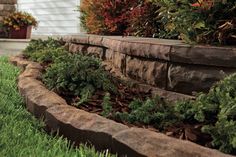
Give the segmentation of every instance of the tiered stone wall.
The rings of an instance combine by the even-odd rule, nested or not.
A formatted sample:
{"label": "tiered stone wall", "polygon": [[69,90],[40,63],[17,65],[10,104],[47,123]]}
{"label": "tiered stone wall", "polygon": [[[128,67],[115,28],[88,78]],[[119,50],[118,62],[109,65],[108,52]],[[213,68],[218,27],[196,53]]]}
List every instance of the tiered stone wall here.
{"label": "tiered stone wall", "polygon": [[0,0],[0,21],[2,21],[3,17],[15,11],[16,8],[15,5],[17,2],[17,0]]}
{"label": "tiered stone wall", "polygon": [[[114,68],[118,69],[120,73],[127,77],[140,82],[157,88],[161,90],[191,95],[197,92],[207,92],[212,85],[226,76],[232,73],[236,72],[236,47],[225,47],[203,46],[197,45],[193,46],[185,44],[180,41],[172,40],[165,40],[146,38],[104,36],[84,35],[80,35],[76,36],[66,36],[61,39],[66,42],[71,52],[80,52],[90,54],[95,54],[105,62],[110,62]],[[179,95],[175,96],[179,98]]]}

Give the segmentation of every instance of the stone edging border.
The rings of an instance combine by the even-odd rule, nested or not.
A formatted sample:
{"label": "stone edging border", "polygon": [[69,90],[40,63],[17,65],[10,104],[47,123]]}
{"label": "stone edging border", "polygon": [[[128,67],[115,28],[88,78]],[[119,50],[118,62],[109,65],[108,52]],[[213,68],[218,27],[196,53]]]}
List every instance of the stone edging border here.
{"label": "stone edging border", "polygon": [[227,155],[215,150],[203,147],[188,141],[184,141],[169,137],[163,134],[150,131],[146,129],[132,127],[131,129],[127,126],[102,117],[96,114],[90,113],[84,111],[68,105],[64,99],[63,99],[55,93],[47,89],[40,80],[42,73],[42,67],[37,63],[25,60],[20,56],[10,57],[11,63],[23,69],[23,71],[18,78],[18,86],[20,93],[24,98],[28,110],[38,118],[43,118],[48,128],[53,131],[59,130],[60,133],[76,144],[82,143],[86,143],[94,145],[96,149],[101,150],[109,149],[112,153],[116,153],[120,156],[141,157],[205,157],[229,157],[232,155]]}

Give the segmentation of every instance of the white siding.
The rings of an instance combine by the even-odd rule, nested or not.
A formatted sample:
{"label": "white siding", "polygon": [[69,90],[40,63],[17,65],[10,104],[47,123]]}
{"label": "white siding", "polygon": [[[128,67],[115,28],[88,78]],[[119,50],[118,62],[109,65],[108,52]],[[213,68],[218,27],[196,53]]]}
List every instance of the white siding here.
{"label": "white siding", "polygon": [[80,33],[80,25],[78,17],[79,17],[79,12],[75,11],[77,8],[76,6],[80,4],[80,0],[18,0],[18,10],[25,11],[30,13],[34,16],[36,17],[39,22],[39,26],[38,26],[37,30],[33,30],[33,34],[36,35],[58,35],[71,34]]}

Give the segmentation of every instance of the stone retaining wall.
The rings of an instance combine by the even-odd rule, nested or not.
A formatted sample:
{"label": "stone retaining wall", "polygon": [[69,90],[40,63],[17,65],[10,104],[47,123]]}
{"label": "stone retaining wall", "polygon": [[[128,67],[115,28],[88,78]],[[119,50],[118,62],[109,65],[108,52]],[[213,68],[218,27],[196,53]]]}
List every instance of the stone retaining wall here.
{"label": "stone retaining wall", "polygon": [[26,103],[26,106],[29,111],[38,118],[44,119],[48,128],[53,131],[57,131],[76,144],[85,143],[94,145],[99,150],[109,150],[113,153],[117,153],[120,157],[199,157],[232,157],[218,151],[203,147],[188,141],[184,141],[169,137],[163,134],[140,128],[132,127],[131,128],[125,125],[118,123],[95,114],[86,112],[67,105],[66,101],[53,92],[48,90],[41,81],[42,68],[39,64],[25,60],[19,56],[17,57],[11,57],[10,62],[15,65],[22,68],[23,72],[18,78],[18,88]]}
{"label": "stone retaining wall", "polygon": [[15,9],[15,5],[17,2],[17,0],[0,0],[0,23],[5,15],[6,16],[11,13],[15,11],[16,7]]}
{"label": "stone retaining wall", "polygon": [[180,41],[172,40],[165,40],[146,38],[104,36],[84,35],[77,35],[73,36],[66,36],[62,37],[62,40],[67,43],[69,50],[76,53],[79,52],[96,55],[107,62],[111,62],[114,68],[118,69],[124,76],[140,82],[163,90],[168,91],[191,95],[196,92],[207,92],[212,85],[217,81],[222,79],[227,75],[236,72],[236,47],[225,47],[203,46],[198,46],[200,45],[193,46],[185,44]]}
{"label": "stone retaining wall", "polygon": [[[1,23],[2,22],[4,17],[15,11],[16,8],[15,5],[17,2],[17,0],[0,0],[0,25]],[[0,38],[6,38],[7,35],[6,34],[1,28],[0,26]]]}

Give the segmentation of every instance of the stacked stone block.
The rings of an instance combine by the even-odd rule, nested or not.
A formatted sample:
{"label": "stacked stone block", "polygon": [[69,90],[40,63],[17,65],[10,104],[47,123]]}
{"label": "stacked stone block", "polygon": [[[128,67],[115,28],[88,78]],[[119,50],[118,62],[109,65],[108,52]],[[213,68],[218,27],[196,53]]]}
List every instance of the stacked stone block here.
{"label": "stacked stone block", "polygon": [[15,5],[17,1],[18,0],[0,0],[0,20],[1,22],[3,18],[9,14],[15,11],[16,8]]}

